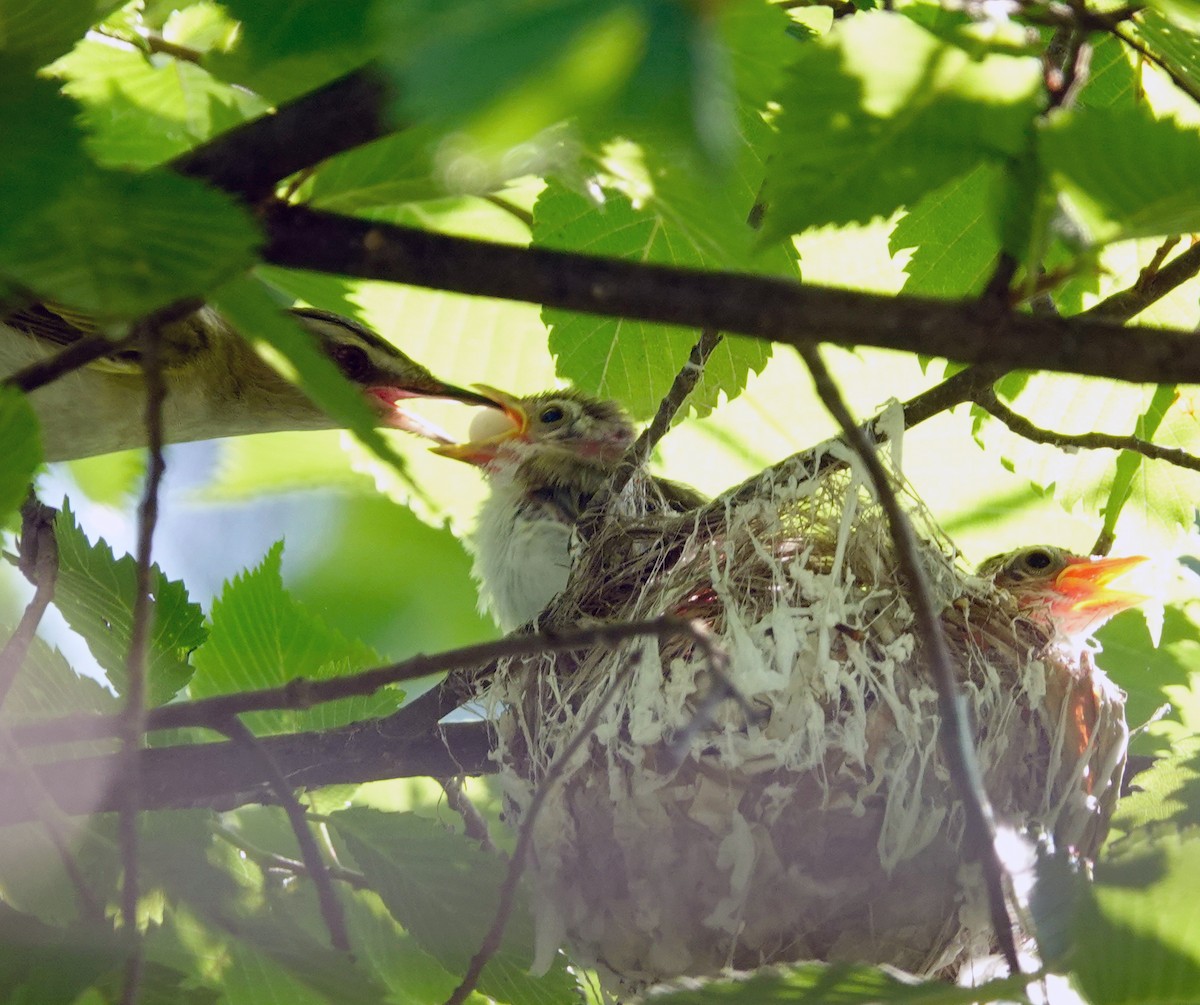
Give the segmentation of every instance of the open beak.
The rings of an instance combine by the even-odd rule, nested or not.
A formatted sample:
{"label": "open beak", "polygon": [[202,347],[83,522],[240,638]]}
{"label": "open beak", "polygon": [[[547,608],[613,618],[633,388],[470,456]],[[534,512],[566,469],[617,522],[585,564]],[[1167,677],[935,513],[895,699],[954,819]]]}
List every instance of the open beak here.
{"label": "open beak", "polygon": [[366,393],[378,400],[382,406],[383,423],[387,428],[398,429],[432,440],[440,444],[453,444],[452,438],[437,425],[403,409],[400,403],[407,399],[426,398],[454,400],[473,405],[483,405],[493,409],[497,407],[496,402],[482,394],[439,381],[430,374],[428,378],[417,384],[374,386],[366,388]]}
{"label": "open beak", "polygon": [[486,385],[476,384],[481,402],[489,407],[488,411],[481,413],[472,421],[469,432],[470,439],[462,443],[443,441],[439,446],[431,448],[434,453],[479,466],[484,466],[493,460],[504,445],[524,436],[529,428],[529,415],[518,398],[506,392]]}
{"label": "open beak", "polygon": [[1107,585],[1148,560],[1144,555],[1117,558],[1081,559],[1070,563],[1056,576],[1055,589],[1066,601],[1071,612],[1092,612],[1106,620],[1113,615],[1150,599],[1147,595],[1110,589]]}

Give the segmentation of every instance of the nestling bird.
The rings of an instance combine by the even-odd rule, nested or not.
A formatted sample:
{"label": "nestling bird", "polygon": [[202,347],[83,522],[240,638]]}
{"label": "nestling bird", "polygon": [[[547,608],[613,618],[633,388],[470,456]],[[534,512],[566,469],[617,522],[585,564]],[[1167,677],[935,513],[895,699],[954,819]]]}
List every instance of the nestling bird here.
{"label": "nestling bird", "polygon": [[[481,413],[471,426],[469,442],[434,447],[436,453],[480,466],[489,478],[491,493],[480,512],[474,542],[475,558],[474,575],[483,587],[483,601],[504,630],[511,630],[533,619],[567,583],[572,563],[574,527],[593,499],[604,488],[634,438],[634,427],[620,405],[571,390],[559,390],[518,397],[485,385],[475,385],[503,410]],[[628,515],[657,511],[681,511],[701,505],[705,499],[689,487],[639,473],[621,494],[620,509]]]}
{"label": "nestling bird", "polygon": [[991,557],[979,565],[978,574],[991,579],[999,587],[1011,593],[1023,615],[1055,637],[1078,646],[1113,616],[1146,600],[1143,594],[1110,589],[1108,584],[1147,560],[1144,556],[1093,558],[1075,555],[1055,546],[1036,545]]}
{"label": "nestling bird", "polygon": [[[206,307],[161,329],[164,375],[168,391],[164,407],[165,441],[180,442],[271,431],[331,428],[337,424],[258,356],[254,349],[216,312]],[[53,461],[85,457],[145,445],[144,384],[137,351],[125,349],[65,375],[30,394],[41,425],[45,459]],[[398,407],[399,402],[408,397],[450,398],[473,404],[492,405],[486,396],[443,382],[371,330],[353,320],[322,310],[300,308],[290,311],[349,380],[360,387],[383,425],[436,437],[438,432]],[[87,320],[39,304],[8,314],[0,323],[0,380],[90,334]]]}

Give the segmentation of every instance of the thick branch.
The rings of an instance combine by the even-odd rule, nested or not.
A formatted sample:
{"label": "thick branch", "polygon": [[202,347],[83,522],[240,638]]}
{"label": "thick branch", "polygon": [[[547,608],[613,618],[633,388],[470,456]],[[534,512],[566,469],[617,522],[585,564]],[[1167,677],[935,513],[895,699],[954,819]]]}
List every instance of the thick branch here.
{"label": "thick branch", "polygon": [[[388,718],[363,722],[333,730],[263,738],[259,741],[291,785],[297,788],[421,776],[441,778],[492,773],[488,727],[485,723],[450,724],[437,732],[413,738],[409,719],[401,713]],[[274,802],[262,764],[233,741],[143,749],[138,752],[141,777],[141,807],[145,810],[205,806],[224,809],[251,802]],[[64,814],[80,815],[113,811],[119,807],[124,779],[120,755],[102,755],[32,766],[44,789]],[[37,797],[19,771],[0,769],[0,825],[37,819]]]}
{"label": "thick branch", "polygon": [[1088,317],[1042,317],[983,308],[978,303],[877,295],[816,287],[773,277],[686,269],[537,248],[524,248],[440,234],[277,204],[264,213],[268,241],[263,257],[273,264],[533,303],[596,314],[716,329],[801,346],[819,342],[870,345],[1004,367],[1057,370],[1138,382],[1200,382],[1200,341],[1194,333],[1121,325]]}
{"label": "thick branch", "polygon": [[178,172],[207,182],[254,205],[271,194],[277,182],[302,169],[383,136],[388,130],[384,112],[389,102],[389,87],[382,74],[366,67],[280,106],[276,111],[235,128],[175,159],[170,166]]}

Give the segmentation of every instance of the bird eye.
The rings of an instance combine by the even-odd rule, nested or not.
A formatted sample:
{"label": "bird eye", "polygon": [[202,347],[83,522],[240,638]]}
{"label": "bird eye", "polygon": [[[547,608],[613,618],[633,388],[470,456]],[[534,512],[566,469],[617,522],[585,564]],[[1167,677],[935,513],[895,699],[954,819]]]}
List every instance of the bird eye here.
{"label": "bird eye", "polygon": [[556,405],[550,405],[540,412],[538,417],[540,421],[546,424],[554,424],[561,421],[565,415],[564,409],[560,406]]}
{"label": "bird eye", "polygon": [[1033,570],[1039,571],[1047,569],[1054,562],[1054,557],[1047,551],[1043,549],[1033,549],[1026,553],[1023,560],[1026,567]]}
{"label": "bird eye", "polygon": [[366,351],[359,346],[348,344],[339,344],[331,347],[330,354],[333,360],[346,377],[352,380],[361,380],[365,378],[372,368],[370,359]]}

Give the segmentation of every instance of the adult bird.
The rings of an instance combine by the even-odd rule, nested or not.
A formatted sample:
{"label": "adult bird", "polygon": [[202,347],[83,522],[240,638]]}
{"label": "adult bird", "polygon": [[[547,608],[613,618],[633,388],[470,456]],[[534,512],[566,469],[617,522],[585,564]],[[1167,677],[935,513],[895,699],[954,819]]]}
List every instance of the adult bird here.
{"label": "adult bird", "polygon": [[[576,547],[575,528],[593,500],[605,488],[634,437],[634,426],[619,404],[566,388],[519,397],[485,385],[474,385],[500,409],[480,414],[470,428],[470,441],[433,448],[439,454],[479,466],[487,476],[492,492],[480,511],[473,543],[475,554],[474,575],[482,587],[481,601],[506,632],[532,620],[567,584]],[[691,488],[637,471],[615,502],[617,511],[628,518],[662,511],[679,512],[701,505],[705,498]]]}
{"label": "adult bird", "polygon": [[[337,423],[274,370],[214,309],[204,307],[159,331],[167,392],[163,413],[165,442],[182,442],[262,432],[332,428]],[[80,458],[145,445],[144,382],[137,349],[119,348],[99,360],[68,373],[30,393],[40,423],[46,461]],[[437,437],[436,431],[397,406],[409,397],[450,398],[473,404],[492,405],[487,397],[442,381],[364,325],[333,313],[307,307],[289,311],[343,374],[361,389],[382,425]],[[94,333],[87,319],[37,304],[10,313],[0,321],[0,380]]]}

